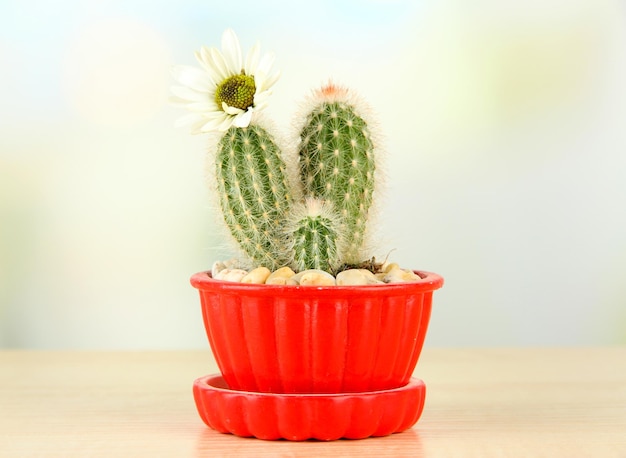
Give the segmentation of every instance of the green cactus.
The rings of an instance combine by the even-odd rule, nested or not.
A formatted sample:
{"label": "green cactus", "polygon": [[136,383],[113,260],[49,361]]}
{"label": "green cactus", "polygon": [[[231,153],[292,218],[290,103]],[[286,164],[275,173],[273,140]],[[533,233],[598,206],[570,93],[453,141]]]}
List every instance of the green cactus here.
{"label": "green cactus", "polygon": [[308,269],[318,269],[333,273],[341,263],[339,254],[345,235],[341,232],[339,219],[330,205],[317,199],[307,198],[304,204],[298,203],[290,216],[291,220],[287,226],[292,244],[293,265],[296,272]]}
{"label": "green cactus", "polygon": [[296,270],[319,269],[334,272],[342,265],[359,263],[364,259],[362,249],[369,212],[372,202],[376,169],[374,154],[375,145],[368,124],[355,108],[352,97],[347,90],[330,85],[317,92],[300,132],[301,140],[298,147],[299,169],[305,200],[296,199],[300,191],[291,188],[287,175],[287,167],[273,134],[255,122],[244,128],[232,126],[227,130],[217,144],[216,161],[216,173],[220,204],[224,219],[231,233],[251,262],[258,266],[264,266],[272,270],[288,265]]}
{"label": "green cactus", "polygon": [[377,164],[377,139],[367,115],[368,108],[357,96],[346,88],[330,83],[317,90],[307,99],[294,136],[299,139],[283,159],[274,133],[267,129],[259,114],[265,107],[280,73],[272,70],[273,57],[271,53],[261,56],[258,44],[244,58],[237,36],[230,28],[222,36],[222,49],[202,47],[195,55],[202,68],[174,65],[173,74],[179,85],[172,87],[174,103],[186,106],[192,112],[177,121],[177,126],[190,125],[193,133],[220,132],[221,137],[216,136],[214,146],[216,185],[223,218],[232,235],[247,258],[242,264],[253,264],[274,270],[288,265],[298,270],[314,268],[335,271],[343,266],[367,265],[365,245],[376,181],[380,174]]}
{"label": "green cactus", "polygon": [[255,123],[245,128],[231,127],[226,131],[217,145],[216,164],[216,180],[223,217],[234,238],[250,259],[258,265],[274,270],[289,263],[290,259],[283,233],[284,222],[291,206],[293,198],[287,179],[286,167],[274,138],[267,130]]}
{"label": "green cactus", "polygon": [[357,262],[362,260],[362,250],[369,210],[372,203],[376,167],[374,155],[374,145],[368,124],[356,110],[352,102],[353,97],[347,90],[333,85],[329,85],[314,94],[313,108],[309,113],[300,134],[301,141],[299,146],[300,172],[305,194],[330,202],[339,213],[343,220],[343,229],[348,235],[344,252],[339,255],[344,262]]}

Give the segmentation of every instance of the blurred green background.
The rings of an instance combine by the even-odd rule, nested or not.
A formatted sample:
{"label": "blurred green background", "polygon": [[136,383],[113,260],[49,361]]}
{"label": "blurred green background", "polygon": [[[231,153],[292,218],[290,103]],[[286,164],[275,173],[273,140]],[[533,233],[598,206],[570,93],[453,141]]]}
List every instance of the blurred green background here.
{"label": "blurred green background", "polygon": [[188,276],[232,255],[221,234],[205,178],[207,138],[173,128],[174,120],[185,113],[167,104],[171,64],[196,64],[192,53],[203,45],[219,46],[223,29],[233,27],[246,51],[259,39],[263,51],[274,51],[281,75],[267,112],[281,127],[288,128],[298,103],[309,90],[332,78],[357,90],[375,108],[385,138],[387,180],[379,220],[377,257],[387,256],[406,267],[438,272],[446,278],[445,288],[437,292],[427,346],[601,345],[626,343],[626,18],[625,4],[617,0],[479,1],[352,0],[307,2],[182,0],[167,2],[134,0],[84,1],[3,0],[0,9],[0,346],[12,348],[132,349],[207,348],[196,291],[189,286]]}

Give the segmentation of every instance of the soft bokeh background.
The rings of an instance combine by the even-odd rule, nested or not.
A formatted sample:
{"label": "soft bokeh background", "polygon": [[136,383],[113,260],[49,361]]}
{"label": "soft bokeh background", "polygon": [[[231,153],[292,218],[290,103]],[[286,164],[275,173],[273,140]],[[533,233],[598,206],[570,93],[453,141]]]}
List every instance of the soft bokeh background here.
{"label": "soft bokeh background", "polygon": [[171,64],[194,64],[193,51],[203,45],[218,46],[224,27],[234,28],[246,50],[260,39],[263,49],[275,52],[282,75],[267,113],[286,128],[302,95],[330,77],[355,88],[374,106],[386,138],[388,177],[378,253],[408,267],[436,271],[446,277],[446,285],[436,296],[427,346],[597,345],[626,343],[626,7],[619,0],[479,0],[360,0],[306,2],[181,0],[168,2],[133,0],[83,1],[3,0],[0,9],[0,347],[138,349],[207,348],[196,291],[187,283],[190,275],[230,255],[217,231],[204,174],[207,138],[172,128],[182,111],[167,104]]}

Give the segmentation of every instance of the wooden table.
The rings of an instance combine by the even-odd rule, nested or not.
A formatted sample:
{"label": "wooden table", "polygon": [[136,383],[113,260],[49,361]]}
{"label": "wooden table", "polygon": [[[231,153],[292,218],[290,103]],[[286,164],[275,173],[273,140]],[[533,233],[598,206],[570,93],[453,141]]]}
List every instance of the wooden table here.
{"label": "wooden table", "polygon": [[265,441],[239,438],[215,432],[201,422],[192,399],[191,386],[195,378],[218,371],[209,351],[131,352],[68,352],[0,351],[0,457],[59,456],[131,457],[135,456],[164,457],[208,456],[215,457],[382,457],[626,457],[626,347],[602,348],[478,349],[425,349],[415,374],[426,381],[428,391],[425,412],[413,429],[393,436],[355,441],[315,442]]}

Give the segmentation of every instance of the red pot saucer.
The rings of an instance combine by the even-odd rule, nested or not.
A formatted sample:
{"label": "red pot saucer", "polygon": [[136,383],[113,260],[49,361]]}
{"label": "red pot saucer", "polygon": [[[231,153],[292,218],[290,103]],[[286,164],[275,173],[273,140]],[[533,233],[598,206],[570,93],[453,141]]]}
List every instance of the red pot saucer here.
{"label": "red pot saucer", "polygon": [[424,407],[425,387],[423,380],[413,378],[403,387],[378,391],[351,393],[307,394],[280,394],[230,390],[219,373],[199,378],[194,382],[193,390],[196,406],[203,421],[210,427],[219,432],[268,440],[284,439],[298,441],[313,439],[328,441],[342,438],[351,439],[361,439],[373,436],[384,436],[403,431],[413,426],[419,418]]}

